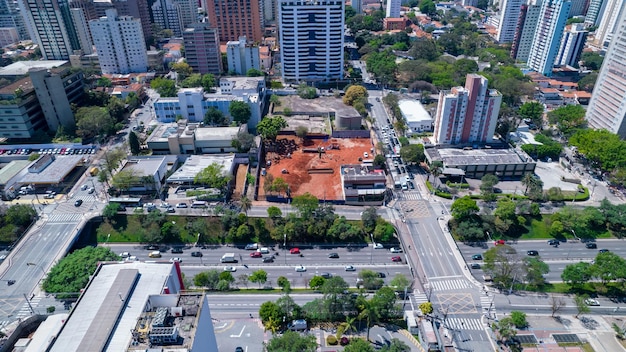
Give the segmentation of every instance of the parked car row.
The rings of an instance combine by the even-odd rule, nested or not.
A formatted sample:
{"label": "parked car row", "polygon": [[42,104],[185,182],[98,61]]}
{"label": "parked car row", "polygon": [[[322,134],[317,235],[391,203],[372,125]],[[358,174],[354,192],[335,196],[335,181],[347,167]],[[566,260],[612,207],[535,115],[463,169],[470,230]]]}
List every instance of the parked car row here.
{"label": "parked car row", "polygon": [[36,153],[42,155],[46,154],[63,155],[70,155],[93,154],[97,151],[95,147],[91,147],[89,148],[44,148],[36,150],[29,148],[5,149],[0,149],[0,155],[6,154],[7,155],[28,155],[32,153]]}

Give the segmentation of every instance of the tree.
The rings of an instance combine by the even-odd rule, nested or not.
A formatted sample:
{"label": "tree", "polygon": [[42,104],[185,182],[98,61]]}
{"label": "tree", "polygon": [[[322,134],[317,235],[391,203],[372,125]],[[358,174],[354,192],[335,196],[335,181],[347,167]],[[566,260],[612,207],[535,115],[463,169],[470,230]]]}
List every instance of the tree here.
{"label": "tree", "polygon": [[370,343],[360,338],[356,338],[351,340],[349,344],[342,350],[345,352],[374,352],[375,350],[371,345]]}
{"label": "tree", "polygon": [[577,312],[575,316],[576,319],[581,314],[585,314],[590,312],[590,309],[586,301],[589,297],[586,295],[575,295],[574,298],[574,302],[576,306]]}
{"label": "tree", "polygon": [[511,318],[513,323],[517,329],[523,329],[529,326],[528,325],[528,324],[525,313],[520,311],[512,311],[510,312],[510,316]]}
{"label": "tree", "polygon": [[112,218],[116,216],[120,208],[120,204],[118,203],[108,203],[103,210],[103,214],[102,212],[103,217],[107,220],[111,220]]}
{"label": "tree", "polygon": [[430,172],[433,176],[434,177],[433,186],[437,186],[436,182],[443,171],[443,162],[438,160],[434,160],[429,167]]}
{"label": "tree", "polygon": [[496,200],[496,195],[494,193],[494,189],[495,185],[499,182],[498,176],[491,174],[485,174],[481,179],[481,183],[480,188],[482,197],[484,201],[488,202]]}
{"label": "tree", "polygon": [[314,196],[307,192],[307,193],[298,196],[294,196],[292,202],[292,207],[296,209],[302,218],[309,218],[318,207],[319,205],[319,200]]}
{"label": "tree", "polygon": [[204,185],[222,190],[223,190],[230,181],[231,177],[224,175],[223,168],[221,164],[216,163],[212,163],[195,176],[194,183]]}
{"label": "tree", "polygon": [[375,228],[377,222],[379,218],[379,216],[375,207],[367,207],[361,214],[361,220],[365,231],[369,233],[371,233]]}
{"label": "tree", "polygon": [[595,86],[598,76],[598,74],[594,72],[589,74],[585,76],[580,80],[578,82],[578,89],[582,91],[586,91],[590,93],[592,92]]}
{"label": "tree", "polygon": [[251,116],[251,110],[250,106],[246,103],[242,101],[232,101],[229,107],[229,112],[232,117],[233,121],[239,124],[244,124],[248,122]]}
{"label": "tree", "polygon": [[555,296],[553,293],[550,300],[551,306],[551,310],[552,312],[551,316],[554,317],[556,313],[566,306],[566,304],[563,298]]}
{"label": "tree", "polygon": [[543,276],[549,272],[549,266],[538,257],[528,257],[524,259],[523,268],[525,272],[525,277],[528,284],[535,287],[539,287],[545,285],[545,280]]}
{"label": "tree", "polygon": [[[363,270],[358,273],[358,278],[362,280],[362,286],[367,290],[374,290],[378,289],[383,286],[384,282],[376,273],[370,270]],[[357,288],[360,286],[357,282]]]}
{"label": "tree", "polygon": [[261,77],[264,75],[262,71],[261,71],[257,69],[251,68],[246,72],[246,76],[249,77]]}
{"label": "tree", "polygon": [[510,340],[515,337],[517,332],[515,326],[511,317],[505,317],[492,324],[492,327],[499,337],[499,341],[506,341]]}
{"label": "tree", "polygon": [[211,92],[216,84],[216,82],[215,78],[213,74],[208,73],[202,75],[201,84],[201,85],[206,92]]}
{"label": "tree", "polygon": [[139,140],[137,136],[132,130],[129,134],[129,146],[133,155],[136,155],[140,153],[140,144]]}
{"label": "tree", "polygon": [[296,136],[304,140],[306,137],[309,131],[307,127],[305,126],[298,126],[296,129]]}
{"label": "tree", "polygon": [[282,288],[285,293],[286,293],[290,292],[291,288],[291,286],[290,282],[286,277],[282,276],[280,276],[277,280],[277,285]]}
{"label": "tree", "polygon": [[543,117],[544,107],[541,103],[534,101],[524,103],[519,110],[519,114],[522,119],[528,119],[537,126],[543,126]]}
{"label": "tree", "polygon": [[343,103],[347,105],[353,106],[357,102],[367,102],[368,93],[366,88],[360,85],[351,85],[345,92],[343,99]]}
{"label": "tree", "polygon": [[611,252],[606,252],[604,253],[600,253],[599,252],[590,268],[593,277],[601,280],[603,284],[605,284],[611,281],[626,279],[626,273],[623,271],[626,266],[626,260]]}
{"label": "tree", "polygon": [[423,314],[428,315],[432,313],[433,311],[433,307],[431,302],[424,302],[419,305],[419,308]]}
{"label": "tree", "polygon": [[437,14],[436,7],[433,1],[431,0],[421,0],[419,4],[419,6],[420,12],[429,16],[432,16]]}
{"label": "tree", "polygon": [[238,152],[248,152],[251,148],[255,146],[254,136],[246,131],[240,131],[231,142],[231,146],[237,149]]}
{"label": "tree", "polygon": [[408,288],[410,287],[410,282],[405,276],[401,274],[398,274],[394,276],[394,278],[389,282],[389,286],[394,288],[397,292],[403,291]]}
{"label": "tree", "polygon": [[584,118],[586,111],[581,105],[565,105],[549,112],[548,117],[551,124],[556,124],[561,132],[568,136],[572,135],[576,130],[586,126],[586,121]]}
{"label": "tree", "polygon": [[374,157],[373,164],[373,165],[375,168],[386,169],[386,160],[385,156],[381,155],[382,154],[378,154]]}
{"label": "tree", "polygon": [[226,126],[230,123],[228,117],[223,114],[220,110],[215,107],[211,106],[206,112],[204,118],[204,124],[211,126]]}
{"label": "tree", "polygon": [[505,245],[502,245],[493,247],[483,253],[484,263],[483,268],[485,272],[491,275],[495,286],[502,288],[508,287],[524,275],[523,267],[519,265],[520,260],[519,256],[512,247]]}
{"label": "tree", "polygon": [[124,114],[126,110],[125,103],[117,97],[113,96],[109,100],[106,107],[109,114],[115,121],[119,121],[123,119]]}
{"label": "tree", "polygon": [[593,52],[586,52],[581,55],[581,60],[579,60],[583,62],[583,66],[587,67],[589,69],[596,71],[600,69],[602,65],[603,60],[603,56]]}
{"label": "tree", "polygon": [[123,170],[119,172],[113,176],[111,182],[114,187],[120,190],[129,190],[132,185],[138,183],[139,179],[137,175],[135,170],[130,169],[128,170]]}
{"label": "tree", "polygon": [[458,219],[462,219],[470,217],[475,214],[479,212],[480,210],[475,200],[468,196],[464,196],[455,200],[451,207],[451,212],[454,218]]}
{"label": "tree", "polygon": [[397,70],[397,65],[395,61],[395,55],[389,51],[384,51],[382,52],[376,52],[369,54],[366,60],[367,71],[371,73],[375,76],[376,80],[385,85],[391,82],[395,79],[395,75]]}
{"label": "tree", "polygon": [[153,79],[150,84],[151,88],[157,91],[161,97],[175,97],[177,93],[175,82],[171,80],[164,78],[158,77]]}
{"label": "tree", "polygon": [[578,263],[566,265],[561,275],[562,280],[573,286],[578,286],[583,284],[587,282],[591,279],[591,275],[590,264],[585,262],[580,262]]}
{"label": "tree", "polygon": [[315,99],[317,96],[317,92],[316,88],[312,87],[308,87],[306,84],[302,84],[298,86],[297,91],[298,96],[303,99]]}
{"label": "tree", "polygon": [[275,117],[267,118],[262,119],[257,126],[257,133],[263,137],[264,139],[269,140],[275,141],[278,134],[282,129],[287,127],[288,125],[284,118],[280,116]]}
{"label": "tree", "polygon": [[249,281],[254,283],[258,283],[259,287],[267,282],[267,272],[263,270],[255,270],[249,277]]}
{"label": "tree", "polygon": [[241,197],[240,202],[241,206],[241,210],[247,215],[247,211],[251,209],[252,203],[251,199],[250,199],[245,195]]}
{"label": "tree", "polygon": [[182,81],[192,74],[193,70],[192,67],[186,62],[182,61],[180,62],[174,63],[171,65],[171,69],[177,73],[177,77],[179,81]]}
{"label": "tree", "polygon": [[284,352],[313,352],[317,350],[318,346],[315,335],[302,335],[296,332],[287,331],[280,335],[275,335],[265,346],[265,350],[269,351]]}
{"label": "tree", "polygon": [[76,113],[77,129],[77,134],[84,138],[88,138],[98,136],[102,136],[114,133],[115,121],[109,114],[106,108],[100,107],[80,107]]}
{"label": "tree", "polygon": [[494,212],[495,218],[494,223],[498,232],[505,234],[514,229],[519,225],[517,216],[516,215],[516,204],[511,199],[507,198],[502,198],[497,202],[497,206]]}
{"label": "tree", "polygon": [[401,147],[400,151],[400,155],[402,159],[406,162],[415,163],[419,163],[425,160],[424,148],[423,144],[409,144]]}
{"label": "tree", "polygon": [[411,348],[405,343],[397,338],[392,338],[390,341],[389,345],[384,346],[379,350],[382,352],[410,352]]}
{"label": "tree", "polygon": [[[435,61],[440,55],[440,53],[437,46],[435,41],[430,39],[416,39],[409,50],[409,55],[416,60]],[[408,60],[404,62],[409,62]]]}

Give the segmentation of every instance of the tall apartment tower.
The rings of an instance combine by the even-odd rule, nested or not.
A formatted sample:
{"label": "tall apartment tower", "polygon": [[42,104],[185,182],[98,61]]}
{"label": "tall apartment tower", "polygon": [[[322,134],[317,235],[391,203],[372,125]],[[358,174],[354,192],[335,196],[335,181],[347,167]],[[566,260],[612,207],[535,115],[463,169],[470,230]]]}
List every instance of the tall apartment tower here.
{"label": "tall apartment tower", "polygon": [[588,26],[597,26],[602,17],[604,13],[605,7],[606,9],[607,0],[591,0],[586,14],[584,23]]}
{"label": "tall apartment tower", "polygon": [[555,64],[560,66],[567,65],[577,68],[579,59],[585,44],[588,32],[584,28],[583,24],[573,24],[566,27],[555,62]]}
{"label": "tall apartment tower", "polygon": [[71,130],[75,127],[74,115],[71,109],[70,102],[76,101],[75,96],[83,94],[83,86],[82,77],[73,81],[70,79],[66,79],[69,72],[65,72],[64,74],[54,73],[44,68],[34,68],[29,70],[29,75],[37,96],[38,101],[43,113],[49,129],[53,131],[57,130],[61,127]]}
{"label": "tall apartment tower", "polygon": [[536,25],[535,36],[530,49],[527,64],[529,68],[546,76],[551,76],[555,61],[560,45],[565,25],[571,4],[570,0],[544,0],[541,7],[538,21]]}
{"label": "tall apartment tower", "polygon": [[147,51],[143,34],[140,20],[129,16],[117,16],[117,11],[113,9],[106,10],[106,16],[89,22],[93,40],[97,52],[102,73],[107,74],[121,74],[141,72],[146,72],[148,67]]}
{"label": "tall apartment tower", "polygon": [[265,22],[271,22],[275,21],[277,9],[276,8],[276,1],[274,0],[267,0],[263,1],[263,17]]}
{"label": "tall apartment tower", "polygon": [[351,7],[355,10],[356,14],[362,14],[363,10],[362,3],[363,5],[363,0],[351,0]]}
{"label": "tall apartment tower", "polygon": [[27,27],[25,21],[24,14],[23,16],[19,5],[16,1],[10,0],[2,0],[0,3],[0,28],[15,28],[19,37],[19,39],[24,40],[30,39],[30,35]]}
{"label": "tall apartment tower", "polygon": [[593,45],[601,49],[607,49],[613,35],[616,30],[618,17],[619,17],[626,7],[626,3],[622,0],[606,0],[606,5],[604,13],[598,23],[598,27],[594,35]]}
{"label": "tall apartment tower", "polygon": [[571,0],[572,3],[568,14],[568,18],[572,18],[570,17],[585,15],[588,9],[590,2],[590,0]]}
{"label": "tall apartment tower", "polygon": [[82,9],[78,8],[71,8],[70,11],[72,21],[78,37],[80,48],[84,54],[88,55],[93,54],[93,43],[91,37],[91,32],[86,18]]}
{"label": "tall apartment tower", "polygon": [[621,16],[616,20],[617,25],[614,33],[614,37],[610,44],[606,54],[597,80],[593,92],[592,97],[587,110],[586,117],[589,127],[599,129],[606,129],[619,135],[622,139],[626,139],[626,78],[626,67],[624,64],[626,61],[626,11],[622,11]]}
{"label": "tall apartment tower", "polygon": [[519,33],[519,39],[516,44],[516,52],[515,59],[522,62],[527,62],[530,52],[531,47],[535,37],[535,34],[539,20],[540,11],[542,6],[542,0],[528,0],[523,23],[518,29]]}
{"label": "tall apartment tower", "polygon": [[155,24],[162,29],[170,29],[175,36],[180,36],[184,29],[181,22],[181,17],[179,13],[179,6],[172,0],[158,0],[153,3],[151,8],[152,10],[154,24]]}
{"label": "tall apartment tower", "polygon": [[185,49],[185,56],[188,64],[192,67],[194,72],[204,74],[208,73],[219,74],[223,72],[218,29],[207,23],[195,23],[183,31],[183,42]]}
{"label": "tall apartment tower", "polygon": [[401,0],[387,0],[386,9],[386,18],[399,18],[400,16]]}
{"label": "tall apartment tower", "polygon": [[252,42],[261,42],[263,38],[264,17],[262,9],[262,4],[261,0],[206,0],[209,23],[214,27],[219,28],[220,42],[224,43],[237,40],[243,36]]}
{"label": "tall apartment tower", "polygon": [[492,141],[495,131],[497,120],[502,99],[502,95],[496,89],[487,89],[488,81],[485,77],[475,74],[467,74],[465,87],[455,87],[448,91],[441,91],[439,95],[439,101],[435,118],[434,133],[435,144],[461,144],[488,143]]}
{"label": "tall apartment tower", "polygon": [[39,45],[42,55],[45,60],[68,60],[73,51],[81,48],[75,31],[71,19],[69,4],[66,0],[21,0],[20,5],[20,10],[25,14],[31,38]]}
{"label": "tall apartment tower", "polygon": [[261,70],[260,63],[259,47],[256,45],[251,45],[247,42],[245,37],[241,37],[238,41],[229,41],[227,44],[227,53],[228,71],[240,75],[245,75],[248,70],[252,69]]}
{"label": "tall apartment tower", "polygon": [[500,43],[509,43],[513,41],[517,30],[518,20],[520,16],[522,3],[523,5],[525,0],[503,0],[500,8],[498,29],[496,39]]}
{"label": "tall apartment tower", "polygon": [[284,81],[316,81],[342,79],[344,74],[343,68],[344,54],[343,48],[344,38],[343,34],[344,22],[344,1],[332,0],[278,0],[279,14],[279,35],[281,52],[282,76]]}

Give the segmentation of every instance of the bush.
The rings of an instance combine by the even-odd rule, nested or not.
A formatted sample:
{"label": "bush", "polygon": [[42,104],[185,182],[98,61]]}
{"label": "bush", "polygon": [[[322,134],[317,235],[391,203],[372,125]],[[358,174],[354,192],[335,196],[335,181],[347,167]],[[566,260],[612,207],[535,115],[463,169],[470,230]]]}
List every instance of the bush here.
{"label": "bush", "polygon": [[348,338],[344,336],[340,340],[340,345],[344,346],[348,344],[350,343],[348,342],[350,342]]}
{"label": "bush", "polygon": [[516,328],[521,329],[527,328],[528,324],[528,323],[526,319],[526,315],[524,312],[518,311],[513,311],[509,314]]}
{"label": "bush", "polygon": [[336,337],[333,335],[329,335],[328,337],[327,335],[326,341],[328,345],[337,345],[338,342]]}
{"label": "bush", "polygon": [[47,312],[47,313],[51,314],[55,312],[56,308],[55,306],[48,306],[46,310]]}

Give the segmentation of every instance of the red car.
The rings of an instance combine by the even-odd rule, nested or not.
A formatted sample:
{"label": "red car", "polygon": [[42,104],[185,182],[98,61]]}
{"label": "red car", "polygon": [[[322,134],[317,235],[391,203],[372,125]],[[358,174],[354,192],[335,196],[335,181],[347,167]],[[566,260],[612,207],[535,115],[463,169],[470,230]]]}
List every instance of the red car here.
{"label": "red car", "polygon": [[300,252],[299,248],[294,248],[290,249],[290,254],[300,254]]}
{"label": "red car", "polygon": [[255,258],[260,258],[262,257],[262,253],[260,252],[251,252],[250,255],[250,257]]}
{"label": "red car", "polygon": [[500,240],[496,240],[495,243],[496,246],[501,245],[505,245],[505,241],[501,239]]}
{"label": "red car", "polygon": [[391,257],[391,261],[394,262],[402,262],[402,260],[400,256],[393,256],[395,257]]}

